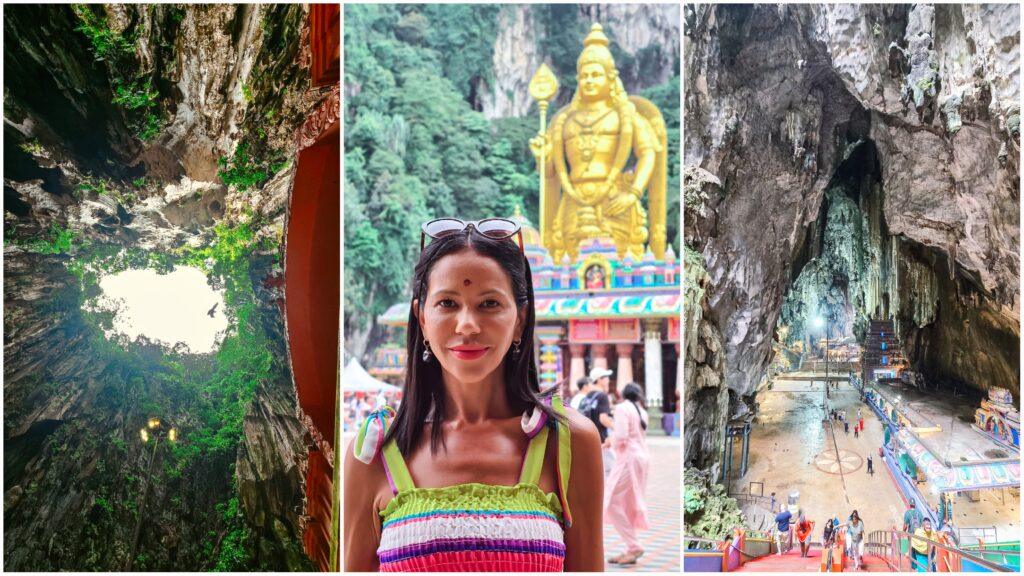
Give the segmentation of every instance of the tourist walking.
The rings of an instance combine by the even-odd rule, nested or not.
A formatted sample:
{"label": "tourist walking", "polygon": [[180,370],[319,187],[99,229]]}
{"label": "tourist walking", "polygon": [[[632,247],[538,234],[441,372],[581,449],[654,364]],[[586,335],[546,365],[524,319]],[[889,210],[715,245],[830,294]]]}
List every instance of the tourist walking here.
{"label": "tourist walking", "polygon": [[590,383],[584,387],[585,397],[581,400],[578,412],[593,422],[599,433],[602,446],[603,468],[606,477],[609,473],[615,458],[608,442],[608,430],[613,427],[609,397],[607,393],[612,371],[604,368],[593,368],[590,372],[589,377]]}
{"label": "tourist walking", "polygon": [[810,542],[810,538],[813,530],[814,522],[806,519],[804,514],[801,513],[798,520],[796,533],[801,549],[801,557],[808,557]]}
{"label": "tourist walking", "polygon": [[867,462],[867,472],[873,477],[874,472],[873,467],[873,460],[871,456],[869,455],[866,460]]}
{"label": "tourist walking", "polygon": [[786,504],[781,504],[779,513],[775,518],[775,536],[777,551],[777,555],[781,556],[783,552],[783,543],[788,544],[791,536],[790,531],[790,525],[792,522],[792,515],[788,510]]}
{"label": "tourist walking", "polygon": [[578,411],[582,400],[586,395],[585,388],[592,382],[589,377],[585,376],[577,381],[576,385],[577,389],[570,402],[570,406],[574,409]]}
{"label": "tourist walking", "polygon": [[914,538],[911,539],[911,548],[913,564],[917,572],[931,572],[935,570],[934,561],[935,549],[928,540],[935,541],[937,538],[938,533],[932,530],[931,521],[928,517],[922,520],[921,526],[914,531]]}
{"label": "tourist walking", "polygon": [[844,426],[844,430],[846,435],[850,434],[849,433],[849,423],[845,421],[843,422]]}
{"label": "tourist walking", "polygon": [[865,529],[857,511],[853,510],[847,528],[848,539],[850,554],[854,559],[854,566],[855,570],[861,568],[863,562],[864,536]]}
{"label": "tourist walking", "polygon": [[912,497],[909,501],[909,508],[904,514],[902,531],[908,533],[912,533],[918,529],[922,522],[923,516],[920,511],[916,509],[916,502]]}
{"label": "tourist walking", "polygon": [[854,431],[854,433],[855,439],[859,438],[859,428],[855,426]]}
{"label": "tourist walking", "polygon": [[639,385],[632,383],[625,386],[622,392],[624,400],[615,407],[614,416],[615,425],[608,439],[616,457],[605,486],[604,501],[604,517],[616,530],[626,545],[625,552],[608,559],[609,563],[625,565],[634,564],[644,552],[636,531],[649,529],[647,514],[646,489],[650,459],[645,439],[648,422],[648,414],[641,405],[643,393]]}
{"label": "tourist walking", "polygon": [[830,517],[826,522],[823,531],[823,547],[826,548],[833,544],[834,538],[834,520]]}

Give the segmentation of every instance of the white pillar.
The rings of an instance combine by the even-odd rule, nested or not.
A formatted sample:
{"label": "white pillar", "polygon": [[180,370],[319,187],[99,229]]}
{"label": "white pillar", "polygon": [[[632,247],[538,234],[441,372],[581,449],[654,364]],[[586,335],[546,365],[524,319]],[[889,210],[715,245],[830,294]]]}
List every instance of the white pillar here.
{"label": "white pillar", "polygon": [[643,327],[645,370],[645,388],[647,404],[653,407],[661,407],[663,402],[662,387],[663,382],[662,369],[661,338],[661,320],[644,320]]}

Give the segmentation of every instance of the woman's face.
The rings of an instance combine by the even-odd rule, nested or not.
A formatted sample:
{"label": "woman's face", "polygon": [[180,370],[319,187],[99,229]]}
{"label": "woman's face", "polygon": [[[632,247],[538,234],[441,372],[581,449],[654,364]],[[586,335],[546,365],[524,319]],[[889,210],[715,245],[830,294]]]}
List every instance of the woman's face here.
{"label": "woman's face", "polygon": [[425,302],[413,301],[424,337],[445,372],[461,382],[480,382],[499,369],[514,340],[521,338],[526,311],[517,309],[510,280],[505,270],[494,260],[467,248],[441,258],[433,267],[428,278]]}

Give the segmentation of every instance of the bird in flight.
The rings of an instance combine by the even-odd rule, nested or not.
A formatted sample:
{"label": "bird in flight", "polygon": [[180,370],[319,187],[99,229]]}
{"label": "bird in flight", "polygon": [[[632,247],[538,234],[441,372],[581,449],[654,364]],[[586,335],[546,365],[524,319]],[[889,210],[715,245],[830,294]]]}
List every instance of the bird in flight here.
{"label": "bird in flight", "polygon": [[217,307],[219,304],[219,302],[214,304],[212,308],[207,312],[208,316],[212,318],[215,316],[215,312]]}

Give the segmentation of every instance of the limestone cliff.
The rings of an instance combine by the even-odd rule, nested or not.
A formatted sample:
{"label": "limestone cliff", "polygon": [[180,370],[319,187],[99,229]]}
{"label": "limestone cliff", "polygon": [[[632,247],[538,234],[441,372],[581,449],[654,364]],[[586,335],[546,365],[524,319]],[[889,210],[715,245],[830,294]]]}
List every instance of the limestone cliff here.
{"label": "limestone cliff", "polygon": [[[308,17],[302,5],[141,5],[5,5],[4,192],[4,316],[5,568],[11,570],[122,570],[127,561],[140,508],[137,500],[149,463],[170,468],[171,452],[152,453],[138,441],[138,419],[152,402],[159,402],[187,436],[189,423],[205,418],[187,398],[164,399],[151,389],[161,349],[143,342],[119,353],[80,310],[86,290],[75,265],[97,254],[128,250],[157,262],[210,243],[217,223],[232,227],[247,221],[259,246],[243,265],[257,301],[252,318],[273,357],[273,377],[259,382],[244,412],[243,432],[214,456],[197,455],[185,469],[155,474],[144,508],[145,526],[132,567],[145,570],[311,569],[301,546],[302,465],[306,450],[284,344],[277,260],[296,153],[294,132],[326,93],[308,88]],[[193,356],[180,362],[188,374],[208,374],[211,359]]]}
{"label": "limestone cliff", "polygon": [[[489,83],[482,79],[477,89],[482,111],[487,118],[519,117],[526,116],[534,102],[527,90],[532,75],[545,60],[545,42],[550,35],[564,34],[565,30],[552,27],[580,23],[579,45],[590,24],[596,22],[604,25],[620,50],[626,54],[630,62],[621,62],[626,90],[635,93],[639,88],[660,84],[671,78],[677,68],[679,49],[679,6],[634,4],[586,4],[559,8],[527,5],[507,5],[498,14],[498,33],[493,45],[493,80]],[[635,75],[641,72],[655,72],[655,77],[640,79]],[[552,15],[551,10],[559,10],[559,14]]]}
{"label": "limestone cliff", "polygon": [[[1019,392],[1019,5],[874,5],[689,6],[684,9],[686,215],[686,242],[701,254],[709,278],[703,319],[712,326],[689,335],[720,333],[725,352],[718,391],[704,390],[705,399],[686,393],[696,414],[721,413],[721,395],[727,391],[732,414],[747,411],[771,361],[774,332],[779,321],[798,330],[811,313],[825,314],[833,325],[862,336],[868,318],[893,316],[913,367],[935,385],[1004,386]],[[693,427],[687,422],[687,461],[716,460],[715,445],[690,438],[722,427],[723,419]],[[810,301],[816,310],[800,308]]]}

